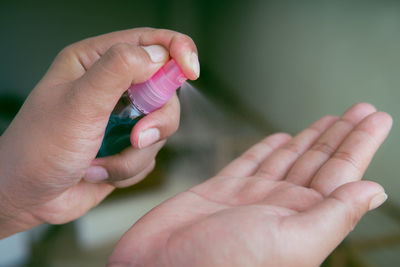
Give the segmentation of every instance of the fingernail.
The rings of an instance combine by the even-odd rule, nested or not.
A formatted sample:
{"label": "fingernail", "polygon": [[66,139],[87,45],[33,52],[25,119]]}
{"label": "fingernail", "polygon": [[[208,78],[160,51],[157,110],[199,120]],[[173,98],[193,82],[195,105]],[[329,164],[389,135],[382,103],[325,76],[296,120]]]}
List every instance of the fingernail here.
{"label": "fingernail", "polygon": [[140,133],[138,141],[138,146],[141,150],[142,149],[151,145],[157,142],[160,138],[160,131],[156,128],[151,128],[147,130],[146,130],[141,133]]}
{"label": "fingernail", "polygon": [[91,166],[87,171],[85,176],[85,180],[91,182],[99,182],[108,179],[109,176],[107,170],[104,168],[100,166]]}
{"label": "fingernail", "polygon": [[192,68],[197,78],[200,76],[200,67],[198,58],[197,54],[193,52],[191,55],[191,62]]}
{"label": "fingernail", "polygon": [[158,63],[166,61],[168,58],[168,54],[164,47],[163,47],[159,45],[152,45],[148,46],[142,46],[143,49],[147,52],[150,57],[150,58],[154,63]]}
{"label": "fingernail", "polygon": [[381,192],[372,198],[369,205],[369,210],[371,210],[375,209],[381,205],[386,201],[388,197],[386,193],[385,192]]}

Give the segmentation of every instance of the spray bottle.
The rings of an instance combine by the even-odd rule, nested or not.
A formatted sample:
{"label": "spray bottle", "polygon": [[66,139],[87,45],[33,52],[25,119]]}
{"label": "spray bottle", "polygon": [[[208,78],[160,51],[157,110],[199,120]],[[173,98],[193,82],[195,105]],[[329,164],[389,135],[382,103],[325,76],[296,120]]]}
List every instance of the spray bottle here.
{"label": "spray bottle", "polygon": [[147,81],[143,83],[130,86],[118,102],[111,115],[107,126],[102,144],[97,157],[102,157],[115,154],[130,146],[130,133],[133,126],[144,116],[160,108],[169,101],[176,91],[187,79],[174,59],[171,59],[157,72]]}

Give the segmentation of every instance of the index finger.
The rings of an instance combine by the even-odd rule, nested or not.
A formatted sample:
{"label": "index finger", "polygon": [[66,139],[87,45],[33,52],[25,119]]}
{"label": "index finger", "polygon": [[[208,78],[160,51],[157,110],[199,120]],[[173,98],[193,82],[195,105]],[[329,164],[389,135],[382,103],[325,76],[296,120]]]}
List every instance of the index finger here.
{"label": "index finger", "polygon": [[82,76],[91,65],[95,62],[112,46],[119,43],[127,43],[140,46],[157,45],[161,45],[167,49],[172,57],[176,60],[184,73],[189,79],[194,80],[198,78],[199,74],[198,54],[196,46],[191,38],[184,34],[169,30],[164,29],[144,28],[137,28],[133,29],[123,30],[89,38],[73,44],[66,48],[57,56],[68,60],[55,61],[49,71],[60,71],[60,67],[65,74],[62,78],[69,81],[74,80]]}

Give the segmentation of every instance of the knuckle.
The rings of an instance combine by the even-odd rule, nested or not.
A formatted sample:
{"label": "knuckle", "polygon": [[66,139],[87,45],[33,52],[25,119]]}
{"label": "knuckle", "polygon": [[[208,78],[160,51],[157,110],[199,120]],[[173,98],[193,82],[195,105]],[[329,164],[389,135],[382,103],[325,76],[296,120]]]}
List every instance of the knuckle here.
{"label": "knuckle", "polygon": [[178,105],[166,104],[168,105],[164,107],[166,108],[162,108],[159,110],[159,114],[162,118],[162,120],[166,120],[169,123],[176,121],[179,119],[179,109]]}
{"label": "knuckle", "polygon": [[332,158],[343,161],[354,167],[357,171],[361,172],[361,169],[358,161],[354,156],[353,154],[346,151],[337,151],[333,156]]}
{"label": "knuckle", "polygon": [[357,208],[355,209],[354,209],[352,213],[353,213],[351,217],[350,215],[349,222],[349,224],[351,228],[349,229],[353,230],[361,218],[363,214],[362,210],[358,208]]}
{"label": "knuckle", "polygon": [[163,36],[172,36],[176,37],[184,35],[184,34],[181,33],[173,30],[162,28],[149,28],[149,29],[154,31],[152,32],[156,35]]}
{"label": "knuckle", "polygon": [[184,43],[188,45],[193,45],[194,43],[193,39],[189,36],[185,34],[178,32],[166,29],[154,29],[154,34],[162,36],[170,36],[175,41],[173,42],[177,41],[181,43]]}
{"label": "knuckle", "polygon": [[362,212],[360,209],[356,208],[347,208],[347,210],[345,213],[345,222],[348,227],[349,232],[353,230],[361,218],[363,213]]}
{"label": "knuckle", "polygon": [[121,172],[125,175],[123,176],[131,176],[136,170],[134,169],[136,169],[132,161],[126,159],[122,161],[120,165]]}
{"label": "knuckle", "polygon": [[136,28],[137,30],[146,31],[152,31],[157,30],[155,28],[151,27],[139,27],[141,28]]}
{"label": "knuckle", "polygon": [[270,135],[265,138],[264,138],[263,142],[267,142],[270,138],[281,138],[285,140],[289,140],[293,137],[288,133],[284,132],[280,132]]}
{"label": "knuckle", "polygon": [[111,179],[116,181],[125,179],[126,177],[130,177],[135,175],[136,171],[136,167],[134,165],[132,161],[125,159],[118,161],[118,167],[115,169],[117,170],[115,174]]}
{"label": "knuckle", "polygon": [[323,141],[319,141],[321,142],[317,142],[311,149],[311,150],[319,152],[323,152],[321,153],[328,155],[332,155],[335,151],[336,149],[327,142]]}
{"label": "knuckle", "polygon": [[324,116],[319,120],[321,121],[328,122],[332,122],[332,123],[340,119],[339,118],[338,116],[330,115],[326,115]]}
{"label": "knuckle", "polygon": [[170,124],[172,129],[177,130],[178,127],[180,122],[180,115],[179,108],[174,110],[173,111],[165,115],[169,115],[169,124]]}
{"label": "knuckle", "polygon": [[56,59],[62,59],[69,58],[75,54],[76,46],[75,44],[72,44],[65,47],[57,53]]}
{"label": "knuckle", "polygon": [[179,128],[180,120],[180,113],[179,106],[177,105],[173,105],[176,107],[172,107],[172,105],[169,105],[169,107],[162,108],[155,113],[153,118],[156,123],[160,128],[164,129],[169,133],[174,132]]}
{"label": "knuckle", "polygon": [[254,153],[248,152],[244,154],[243,153],[242,160],[256,164],[259,161],[257,156]]}
{"label": "knuckle", "polygon": [[170,126],[169,125],[170,130],[170,134],[171,134],[177,131],[179,127],[180,122],[178,121],[180,120],[172,120],[173,124],[172,122]]}
{"label": "knuckle", "polygon": [[69,45],[65,47],[58,53],[56,57],[56,61],[63,61],[67,62],[71,64],[75,64],[78,63],[87,71],[94,61],[96,61],[100,56],[101,55],[97,53],[95,57],[94,54],[87,53],[87,51],[91,51],[91,48],[89,44],[85,41],[81,41],[81,42],[74,43]]}
{"label": "knuckle", "polygon": [[303,131],[307,133],[307,135],[316,137],[320,135],[321,135],[322,131],[320,128],[321,127],[315,126],[311,126],[307,128]]}
{"label": "knuckle", "polygon": [[337,120],[340,118],[337,116],[331,115],[327,115],[323,117],[323,119],[328,120]]}
{"label": "knuckle", "polygon": [[344,211],[344,217],[343,215],[344,222],[347,227],[344,229],[351,231],[355,226],[357,222],[353,213],[353,211],[351,211],[344,207],[344,209],[346,209],[345,213]]}
{"label": "knuckle", "polygon": [[337,123],[342,127],[346,129],[352,129],[355,125],[355,123],[349,119],[344,117],[344,118],[342,117]]}
{"label": "knuckle", "polygon": [[114,45],[109,49],[107,53],[110,59],[111,60],[115,63],[122,66],[125,70],[127,70],[131,69],[134,64],[138,61],[137,54],[133,53],[132,48],[129,44],[123,43],[119,43]]}
{"label": "knuckle", "polygon": [[300,184],[300,183],[304,184],[305,182],[308,186],[310,182],[308,182],[308,173],[305,172],[301,169],[300,171],[297,167],[296,169],[292,169],[289,174],[288,177],[290,176],[290,181],[295,181],[296,184]]}
{"label": "knuckle", "polygon": [[262,146],[264,148],[269,150],[273,150],[290,141],[292,138],[289,134],[285,133],[275,133],[277,134],[270,135],[261,140],[258,144]]}
{"label": "knuckle", "polygon": [[272,170],[264,168],[260,168],[257,172],[257,176],[265,177],[269,178],[273,178],[277,176],[277,174]]}
{"label": "knuckle", "polygon": [[365,130],[357,129],[353,131],[353,133],[358,135],[361,140],[363,140],[364,143],[372,145],[375,147],[379,147],[379,142],[374,135]]}
{"label": "knuckle", "polygon": [[347,235],[349,233],[348,232],[352,231],[359,221],[363,214],[362,209],[351,206],[350,206],[341,199],[339,197],[333,196],[332,195],[333,202],[334,200],[340,209],[340,214],[342,214],[343,222],[343,223],[345,227],[341,228],[343,229],[343,235]]}
{"label": "knuckle", "polygon": [[282,149],[286,151],[290,151],[289,152],[297,155],[298,156],[302,155],[301,154],[301,149],[298,143],[293,142],[289,142],[283,146]]}
{"label": "knuckle", "polygon": [[110,181],[115,187],[119,188],[123,188],[136,184],[146,177],[146,176],[154,170],[155,166],[155,160],[153,160],[144,170],[139,173],[129,177],[125,179]]}
{"label": "knuckle", "polygon": [[190,43],[194,43],[193,39],[189,36],[185,34],[181,33],[177,33],[177,38],[182,40],[182,41]]}

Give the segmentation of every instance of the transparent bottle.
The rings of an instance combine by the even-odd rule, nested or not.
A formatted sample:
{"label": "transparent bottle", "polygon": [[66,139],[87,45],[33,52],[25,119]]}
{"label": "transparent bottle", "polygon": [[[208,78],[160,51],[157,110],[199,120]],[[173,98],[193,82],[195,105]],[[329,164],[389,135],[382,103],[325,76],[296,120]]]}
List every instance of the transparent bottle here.
{"label": "transparent bottle", "polygon": [[143,116],[160,108],[169,101],[176,91],[187,79],[174,59],[171,59],[146,82],[139,84],[132,85],[119,100],[110,117],[102,144],[97,157],[102,157],[115,154],[130,146],[130,133],[133,127]]}

